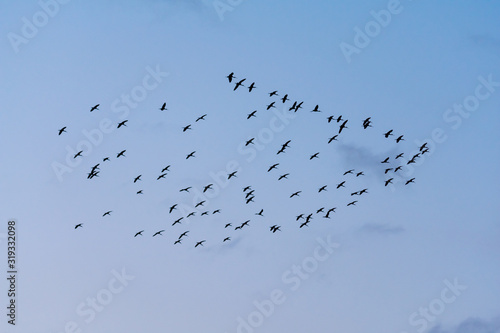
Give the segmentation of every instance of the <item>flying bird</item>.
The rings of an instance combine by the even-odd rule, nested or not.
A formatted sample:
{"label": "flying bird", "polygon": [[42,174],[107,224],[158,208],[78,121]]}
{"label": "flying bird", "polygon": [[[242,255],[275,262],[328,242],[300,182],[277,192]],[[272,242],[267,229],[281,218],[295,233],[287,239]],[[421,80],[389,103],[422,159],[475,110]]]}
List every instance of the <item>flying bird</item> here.
{"label": "flying bird", "polygon": [[202,247],[203,245],[203,243],[207,240],[203,240],[198,242],[197,242],[195,246],[195,248],[201,245]]}
{"label": "flying bird", "polygon": [[282,103],[285,103],[288,99],[289,101],[288,97],[288,94],[285,94],[281,100],[282,100]]}
{"label": "flying bird", "polygon": [[126,156],[123,154],[127,151],[125,150],[123,150],[117,154],[117,158],[121,157],[122,156]]}
{"label": "flying bird", "polygon": [[348,128],[346,125],[348,121],[347,119],[340,125],[339,130],[339,135],[344,128]]}
{"label": "flying bird", "polygon": [[355,169],[351,169],[343,173],[344,176],[348,174],[352,174],[354,170]]}
{"label": "flying bird", "polygon": [[326,191],[327,185],[322,186],[320,189],[319,187],[318,193],[323,192],[321,191]]}
{"label": "flying bird", "polygon": [[267,106],[266,110],[269,110],[271,108],[275,108],[275,102],[274,101],[268,105]]}
{"label": "flying bird", "polygon": [[258,110],[255,110],[253,111],[247,115],[247,119],[250,119],[252,117],[256,117],[255,115],[257,111]]}
{"label": "flying bird", "polygon": [[126,122],[128,122],[128,120],[124,120],[124,121],[118,123],[117,128],[119,128],[123,126],[126,126]]}
{"label": "flying bird", "polygon": [[75,153],[74,158],[78,157],[79,155],[80,157],[83,152],[83,150],[82,150],[80,151],[76,154]]}
{"label": "flying bird", "polygon": [[244,79],[243,79],[236,83],[236,84],[233,90],[234,91],[240,86],[244,86],[243,83],[246,79],[245,77]]}
{"label": "flying bird", "polygon": [[62,127],[62,128],[58,130],[58,135],[60,135],[64,132],[66,132],[66,130],[64,130],[68,127],[64,126],[66,127]]}
{"label": "flying bird", "polygon": [[391,183],[392,183],[393,178],[391,178],[385,181],[385,186],[387,186]]}
{"label": "flying bird", "polygon": [[103,216],[103,217],[107,215],[110,215],[112,211],[108,211],[104,213]]}
{"label": "flying bird", "polygon": [[142,233],[145,231],[143,230],[142,230],[138,232],[133,236],[136,237],[139,235],[143,236],[142,235]]}
{"label": "flying bird", "polygon": [[316,107],[310,112],[321,112],[319,109],[319,105],[314,106]]}
{"label": "flying bird", "polygon": [[195,122],[197,122],[201,120],[205,120],[205,117],[208,115],[206,114],[205,114],[201,116],[196,119]]}
{"label": "flying bird", "polygon": [[328,140],[328,144],[329,144],[333,141],[337,141],[338,133],[337,135],[333,135],[335,136],[329,138]]}
{"label": "flying bird", "polygon": [[389,163],[388,160],[389,162],[389,157],[388,157],[382,161],[380,162],[383,163]]}
{"label": "flying bird", "polygon": [[169,214],[172,213],[172,212],[175,208],[176,210],[177,204],[172,205],[169,209]]}
{"label": "flying bird", "polygon": [[231,72],[227,77],[230,83],[231,83],[233,78],[237,78],[234,76],[234,72]]}
{"label": "flying bird", "polygon": [[280,163],[276,163],[272,165],[268,168],[267,172],[269,172],[274,169],[276,169],[279,164]]}
{"label": "flying bird", "polygon": [[203,192],[204,194],[207,190],[212,189],[213,184],[212,183],[207,185],[206,185],[203,190]]}
{"label": "flying bird", "polygon": [[353,201],[347,204],[347,206],[355,205],[357,203],[356,199],[355,201]]}
{"label": "flying bird", "polygon": [[404,135],[400,135],[397,139],[396,137],[396,143],[399,143],[400,141],[404,141],[403,136]]}
{"label": "flying bird", "polygon": [[293,193],[290,195],[290,199],[291,198],[295,196],[299,196],[299,194],[303,191],[298,191]]}
{"label": "flying bird", "polygon": [[163,103],[161,107],[160,106],[159,110],[163,111],[167,110],[166,106],[166,102],[164,103]]}
{"label": "flying bird", "polygon": [[74,229],[76,229],[80,227],[82,227],[83,223],[78,223],[80,224],[75,225]]}
{"label": "flying bird", "polygon": [[281,175],[278,179],[278,180],[287,179],[289,179],[286,177],[290,174],[288,173]]}
{"label": "flying bird", "polygon": [[405,182],[405,185],[407,185],[414,182],[415,178],[411,178],[411,179]]}
{"label": "flying bird", "polygon": [[316,152],[316,153],[310,156],[310,160],[314,159],[315,158],[320,158],[318,157],[319,153],[320,152]]}
{"label": "flying bird", "polygon": [[181,192],[189,192],[189,189],[193,188],[190,186],[189,187],[183,188],[178,191]]}
{"label": "flying bird", "polygon": [[186,156],[186,159],[189,159],[191,157],[196,157],[194,155],[196,151],[194,151],[192,152]]}
{"label": "flying bird", "polygon": [[133,182],[135,183],[140,180],[142,180],[139,178],[143,175],[137,175],[139,176],[135,177]]}
{"label": "flying bird", "polygon": [[387,138],[392,135],[394,134],[392,134],[393,130],[392,129],[388,131],[389,132],[384,133],[385,138]]}
{"label": "flying bird", "polygon": [[254,214],[256,215],[263,216],[263,213],[264,209],[262,209],[257,213]]}
{"label": "flying bird", "polygon": [[166,178],[164,177],[168,174],[165,173],[163,173],[157,177],[157,180],[159,180],[163,178]]}
{"label": "flying bird", "polygon": [[185,132],[189,129],[190,131],[191,127],[191,124],[188,125],[183,127],[183,132]]}
{"label": "flying bird", "polygon": [[90,112],[92,112],[96,110],[100,110],[97,108],[101,105],[99,104],[97,104],[93,106],[90,110]]}
{"label": "flying bird", "polygon": [[154,233],[152,237],[154,237],[158,235],[162,235],[162,232],[166,231],[164,230],[159,230],[161,231],[156,231],[158,232]]}
{"label": "flying bird", "polygon": [[276,89],[275,91],[274,91],[270,93],[269,94],[270,97],[275,96],[273,95],[279,96],[277,93]]}
{"label": "flying bird", "polygon": [[256,89],[255,83],[256,82],[252,82],[250,86],[248,88],[250,93],[255,87]]}

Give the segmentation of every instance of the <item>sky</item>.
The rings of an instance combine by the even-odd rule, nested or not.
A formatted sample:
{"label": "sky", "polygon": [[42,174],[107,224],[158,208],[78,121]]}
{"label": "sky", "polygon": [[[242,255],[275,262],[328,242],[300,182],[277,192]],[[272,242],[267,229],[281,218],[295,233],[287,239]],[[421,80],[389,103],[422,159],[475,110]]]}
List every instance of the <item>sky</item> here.
{"label": "sky", "polygon": [[[315,332],[473,333],[500,332],[499,197],[500,125],[500,4],[492,1],[367,0],[351,1],[139,0],[112,1],[42,0],[38,1],[2,1],[0,13],[0,150],[2,155],[0,186],[1,308],[1,332],[163,332],[190,333]],[[15,273],[8,273],[9,225],[15,234]],[[303,107],[290,110],[295,101]]]}

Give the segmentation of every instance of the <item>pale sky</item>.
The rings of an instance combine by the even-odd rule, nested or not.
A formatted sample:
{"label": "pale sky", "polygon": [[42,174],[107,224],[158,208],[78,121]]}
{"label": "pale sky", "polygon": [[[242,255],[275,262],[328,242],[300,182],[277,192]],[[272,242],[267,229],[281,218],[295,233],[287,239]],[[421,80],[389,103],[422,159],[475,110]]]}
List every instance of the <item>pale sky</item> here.
{"label": "pale sky", "polygon": [[[465,333],[500,332],[499,207],[500,125],[500,4],[490,1],[304,1],[182,0],[71,1],[44,0],[2,3],[0,14],[1,55],[0,124],[2,160],[0,178],[0,234],[2,273],[7,276],[7,221],[16,220],[16,325],[8,324],[9,282],[5,277],[0,284],[2,309],[1,332],[174,332],[179,333],[282,332]],[[428,151],[406,164],[425,142]],[[303,103],[296,113],[289,109],[295,101]],[[86,178],[96,164],[97,177]],[[370,127],[363,129],[363,121],[370,116]],[[289,139],[284,153],[276,154]],[[235,83],[246,78],[236,90]],[[347,128],[338,133],[345,120]]]}

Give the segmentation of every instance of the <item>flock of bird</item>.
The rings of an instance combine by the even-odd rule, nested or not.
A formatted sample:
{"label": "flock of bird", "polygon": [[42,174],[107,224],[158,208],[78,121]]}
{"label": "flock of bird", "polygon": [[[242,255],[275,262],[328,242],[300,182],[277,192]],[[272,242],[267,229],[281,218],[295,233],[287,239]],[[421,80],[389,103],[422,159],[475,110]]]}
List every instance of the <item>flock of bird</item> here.
{"label": "flock of bird", "polygon": [[[380,165],[386,166],[384,172],[384,186],[388,186],[393,183],[394,175],[400,175],[403,166],[415,163],[417,159],[429,151],[426,142],[419,147],[419,152],[406,159],[403,151],[394,156],[388,156],[380,161]],[[339,136],[350,126],[358,126],[364,130],[371,130],[373,123],[371,117],[364,119],[361,124],[354,124],[342,116],[329,115],[325,118],[327,123],[338,126],[338,131],[326,140],[329,145],[338,140]],[[307,227],[316,216],[329,220],[339,207],[319,207],[293,216],[298,228]],[[288,94],[280,95],[278,90],[267,93],[272,100],[264,107],[266,111],[276,107],[280,104],[284,107],[288,108],[288,112],[298,112],[305,107],[304,102],[296,100],[292,104]],[[170,227],[179,225],[191,218],[197,216],[208,216],[222,213],[221,209],[205,210],[206,200],[200,200],[194,206],[194,210],[174,220]],[[364,170],[349,169],[342,173],[342,178],[340,182],[333,185],[325,184],[317,189],[317,193],[327,192],[332,187],[336,191],[346,187],[346,183],[350,182],[349,177],[357,178],[365,176]],[[222,229],[227,233],[220,239],[222,243],[231,242],[231,234],[250,226],[252,217],[238,224],[225,223]],[[226,77],[230,84],[234,83],[233,91],[244,88],[251,92],[257,87],[254,81],[246,87],[246,78],[238,79],[233,72]],[[255,191],[250,184],[242,188],[243,196],[244,205],[255,205]],[[93,165],[86,176],[90,180],[99,176],[102,164],[111,160],[109,156],[105,156],[100,163]],[[361,196],[369,193],[367,188],[362,188],[350,193],[351,200],[344,207],[355,206]],[[404,140],[404,135],[395,135],[393,128],[379,134],[387,139],[393,137],[396,144]],[[293,139],[289,139],[278,147],[276,159],[291,148]],[[167,165],[160,169],[156,180],[160,181],[165,178],[170,171],[171,165]],[[270,174],[277,173],[281,162],[277,159],[265,170]],[[185,230],[174,240],[173,245],[181,244],[188,235],[190,230]],[[278,182],[286,182],[291,172],[285,172],[276,174]],[[273,224],[268,226],[270,233],[282,232],[283,225]],[[294,200],[302,195],[302,190],[297,190],[288,194],[289,199]],[[173,203],[168,210],[168,215],[172,214],[179,209],[179,203]],[[254,215],[259,218],[264,218],[264,208],[258,207],[255,211]],[[179,192],[189,193],[195,184],[186,184]],[[213,190],[214,184],[210,183],[202,187],[202,193]],[[166,229],[151,231],[152,237],[162,236]],[[204,246],[206,239],[193,241],[192,245],[195,247]],[[257,117],[258,110],[254,110],[246,115],[247,120]],[[186,153],[185,159],[188,160],[196,157],[196,150]],[[307,157],[311,160],[320,159],[320,152],[315,152]],[[129,181],[135,184],[141,181],[143,175],[139,174]],[[237,177],[238,171],[234,171],[227,174],[227,181]],[[192,130],[193,124],[188,124],[178,130],[185,132]],[[116,158],[125,158],[126,148],[116,153]],[[194,123],[206,120],[207,113],[195,118]],[[128,119],[117,123],[117,129],[127,126]],[[145,230],[138,230],[131,236],[135,237],[144,236]],[[255,138],[249,138],[243,145],[248,146],[255,144]],[[319,105],[315,105],[309,112],[316,113],[321,113]],[[90,107],[90,113],[99,110],[100,103]],[[414,182],[415,178],[405,179],[404,185],[408,185]],[[162,111],[168,111],[165,101],[158,110]],[[114,211],[110,210],[102,214],[103,218],[111,215]],[[58,130],[58,136],[66,132],[66,126]],[[74,155],[75,159],[82,156],[83,151],[79,151]],[[83,228],[84,223],[75,224],[74,229]],[[143,189],[138,189],[136,195],[143,195]]]}

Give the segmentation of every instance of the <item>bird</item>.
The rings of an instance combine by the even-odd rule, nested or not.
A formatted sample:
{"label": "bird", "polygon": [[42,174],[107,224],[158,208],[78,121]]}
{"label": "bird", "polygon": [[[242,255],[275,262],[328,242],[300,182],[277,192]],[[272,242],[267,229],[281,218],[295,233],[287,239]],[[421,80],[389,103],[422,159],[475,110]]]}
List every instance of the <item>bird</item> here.
{"label": "bird", "polygon": [[396,137],[396,143],[399,143],[400,141],[404,141],[403,136],[404,135],[400,135],[397,139]]}
{"label": "bird", "polygon": [[191,124],[188,125],[183,127],[183,132],[185,132],[189,129],[191,129]]}
{"label": "bird", "polygon": [[405,184],[406,185],[407,185],[414,182],[415,178],[411,178],[411,179],[406,181]]}
{"label": "bird", "polygon": [[297,101],[295,101],[291,107],[290,106],[289,111],[291,111],[295,109],[297,105]]}
{"label": "bird", "polygon": [[74,229],[76,229],[83,226],[83,223],[78,223],[80,224],[75,225]]}
{"label": "bird", "polygon": [[205,211],[203,212],[202,212],[200,216],[204,216],[204,215],[208,216],[209,211]]}
{"label": "bird", "polygon": [[139,235],[143,236],[142,235],[142,233],[145,231],[143,230],[142,230],[138,232],[133,236],[136,237]]}
{"label": "bird", "polygon": [[135,184],[138,180],[142,180],[139,178],[143,175],[138,175],[138,176],[134,178],[134,182]]}
{"label": "bird", "polygon": [[336,119],[337,123],[339,123],[342,119],[342,115],[341,115]]}
{"label": "bird", "polygon": [[227,223],[224,228],[228,228],[229,227],[233,225],[231,223]]}
{"label": "bird", "polygon": [[175,241],[174,244],[174,245],[179,244],[181,244],[181,239],[179,239]]}
{"label": "bird", "polygon": [[248,140],[247,140],[245,144],[245,146],[247,146],[251,144],[254,144],[253,140],[256,138],[252,138]]}
{"label": "bird", "polygon": [[392,168],[386,168],[384,174],[386,174],[390,171],[394,169]]}
{"label": "bird", "polygon": [[195,248],[201,245],[202,247],[203,245],[203,243],[207,240],[203,240],[198,242],[197,242],[195,246]]}
{"label": "bird", "polygon": [[392,129],[382,135],[386,136],[384,137],[387,138],[392,135],[394,134],[392,134],[393,130]]}
{"label": "bird", "polygon": [[380,162],[383,163],[389,163],[388,160],[389,162],[389,157],[388,157],[382,161]]}
{"label": "bird", "polygon": [[363,128],[366,129],[369,127],[373,127],[371,125],[371,120],[370,122],[371,117],[366,118],[363,122]]}
{"label": "bird", "polygon": [[164,230],[159,230],[161,231],[156,231],[158,232],[154,233],[152,237],[154,237],[158,235],[162,235],[162,232],[166,231]]}
{"label": "bird", "polygon": [[299,214],[301,215],[296,216],[296,221],[298,221],[300,219],[304,219],[304,214]]}
{"label": "bird", "polygon": [[220,209],[217,209],[213,211],[212,214],[220,213]]}
{"label": "bird", "polygon": [[237,78],[234,76],[234,72],[231,72],[227,77],[230,83],[231,83],[233,78]]}
{"label": "bird", "polygon": [[285,179],[289,179],[286,177],[290,174],[288,173],[286,173],[282,175],[278,178],[278,180]]}
{"label": "bird", "polygon": [[426,142],[420,146],[419,149],[421,152],[425,147],[426,149],[427,143],[427,142]]}
{"label": "bird", "polygon": [[399,166],[395,168],[394,171],[395,172],[396,172],[402,169],[402,166]]}
{"label": "bird", "polygon": [[322,208],[317,209],[316,214],[320,214],[319,213],[324,211],[324,207],[320,207]]}
{"label": "bird", "polygon": [[303,226],[308,226],[308,223],[310,223],[310,221],[306,221],[302,223],[299,227],[300,228],[305,227]]}
{"label": "bird", "polygon": [[201,116],[196,119],[195,122],[197,122],[201,120],[205,120],[205,117],[208,115],[206,114],[205,114]]}
{"label": "bird", "polygon": [[269,110],[271,108],[275,108],[275,102],[274,101],[268,105],[267,106],[266,110]]}
{"label": "bird", "polygon": [[358,172],[356,175],[356,177],[358,177],[363,175],[365,174],[361,171],[362,172]]}
{"label": "bird", "polygon": [[247,115],[247,120],[251,118],[252,117],[256,117],[255,115],[257,111],[258,110],[255,110],[253,111]]}
{"label": "bird", "polygon": [[353,201],[347,204],[347,206],[355,205],[357,202],[357,200],[356,200],[354,201]]}
{"label": "bird", "polygon": [[75,153],[74,158],[78,157],[79,155],[80,157],[83,152],[83,150],[82,150],[80,151],[76,154]]}
{"label": "bird", "polygon": [[229,237],[225,237],[227,238],[224,238],[223,242],[230,241],[231,238]]}
{"label": "bird", "polygon": [[337,135],[333,135],[335,136],[329,138],[328,140],[328,144],[329,144],[333,141],[337,141],[338,133]]}
{"label": "bird", "polygon": [[302,108],[303,101],[299,103],[295,106],[295,112],[296,112],[301,108]]}
{"label": "bird", "polygon": [[212,189],[213,184],[212,183],[207,185],[206,185],[203,190],[203,192],[204,194],[207,190]]}
{"label": "bird", "polygon": [[243,188],[243,192],[245,192],[251,189],[251,186],[245,186],[247,187]]}
{"label": "bird", "polygon": [[248,192],[247,191],[245,198],[247,198],[252,195],[255,191],[256,190],[252,190]]}
{"label": "bird", "polygon": [[359,193],[357,190],[356,192],[352,192],[351,195],[351,196],[355,195],[359,195]]}
{"label": "bird", "polygon": [[285,103],[288,99],[289,101],[288,97],[288,94],[285,94],[281,100],[282,100],[282,103]]}
{"label": "bird", "polygon": [[283,145],[282,143],[282,148],[287,148],[291,142],[291,140],[286,141]]}
{"label": "bird", "polygon": [[298,191],[293,193],[290,195],[290,199],[291,198],[295,196],[299,196],[299,194],[303,191]]}
{"label": "bird", "polygon": [[117,154],[117,158],[121,157],[122,156],[126,156],[123,154],[127,151],[125,150],[123,150]]}
{"label": "bird", "polygon": [[275,96],[273,95],[279,96],[277,93],[276,89],[275,91],[274,91],[270,93],[269,92],[269,97]]}
{"label": "bird", "polygon": [[157,180],[159,180],[163,178],[166,178],[164,177],[168,174],[165,173],[163,173],[157,177]]}
{"label": "bird", "polygon": [[180,239],[185,236],[188,236],[186,235],[190,232],[189,231],[185,231],[177,238]]}
{"label": "bird", "polygon": [[263,213],[264,209],[262,209],[257,213],[254,214],[256,215],[263,216]]}
{"label": "bird", "polygon": [[117,128],[119,128],[123,126],[126,126],[126,122],[128,122],[128,120],[124,120],[124,121],[118,123]]}
{"label": "bird", "polygon": [[176,210],[177,204],[172,205],[169,209],[169,214],[172,213],[172,212],[175,208]]}
{"label": "bird", "polygon": [[170,165],[167,165],[166,167],[161,170],[161,173],[168,171],[168,170],[170,167]]}
{"label": "bird", "polygon": [[321,112],[319,109],[319,105],[314,106],[316,107],[310,112]]}
{"label": "bird", "polygon": [[109,157],[105,157],[104,159],[103,157],[103,162],[108,161],[109,161]]}
{"label": "bird", "polygon": [[402,158],[404,154],[405,153],[402,153],[398,154],[395,158],[395,159]]}
{"label": "bird", "polygon": [[197,152],[195,151],[194,151],[190,153],[186,156],[186,159],[189,159],[191,157],[196,157],[193,155]]}
{"label": "bird", "polygon": [[60,135],[64,132],[66,132],[66,128],[68,127],[64,126],[66,127],[62,127],[62,128],[58,130],[58,135]]}
{"label": "bird", "polygon": [[137,194],[143,194],[143,190],[140,190],[135,193]]}
{"label": "bird", "polygon": [[233,90],[234,91],[240,86],[244,86],[243,83],[246,79],[245,77],[244,79],[243,79],[236,83],[236,84]]}
{"label": "bird", "polygon": [[348,128],[346,125],[348,121],[347,119],[340,125],[339,130],[339,135],[344,128]]}
{"label": "bird", "polygon": [[92,108],[91,106],[90,112],[93,112],[95,110],[100,110],[97,108],[101,105],[99,104],[94,105]]}
{"label": "bird", "polygon": [[328,123],[333,122],[331,121],[335,120],[334,115],[331,115],[327,117],[327,119]]}
{"label": "bird", "polygon": [[270,227],[270,231],[274,233],[277,231],[281,231],[280,227],[282,226],[274,225]]}
{"label": "bird", "polygon": [[203,206],[206,201],[204,200],[199,202],[195,205],[195,209],[196,208],[200,206]]}
{"label": "bird", "polygon": [[251,198],[246,199],[246,204],[251,203],[249,202],[253,202],[254,196],[249,197]]}
{"label": "bird", "polygon": [[237,171],[235,171],[233,172],[228,174],[228,179],[227,177],[228,180],[232,178],[232,177],[236,177],[236,175]]}
{"label": "bird", "polygon": [[355,169],[351,169],[343,173],[344,176],[348,174],[352,174],[354,170]]}
{"label": "bird", "polygon": [[276,169],[279,164],[280,163],[276,163],[272,165],[268,168],[267,172],[269,172],[274,169]]}
{"label": "bird", "polygon": [[321,191],[326,191],[327,185],[323,185],[325,186],[320,187],[318,191],[318,193],[323,192]]}
{"label": "bird", "polygon": [[181,192],[189,192],[189,189],[193,188],[190,186],[189,187],[183,188],[178,191]]}
{"label": "bird", "polygon": [[196,212],[192,212],[190,213],[186,216],[186,220],[187,219],[192,216],[194,216]]}
{"label": "bird", "polygon": [[103,216],[103,217],[107,215],[110,215],[112,211],[108,211],[104,213]]}
{"label": "bird", "polygon": [[163,111],[167,110],[166,106],[166,102],[164,103],[163,103],[161,107],[160,106],[159,110]]}
{"label": "bird", "polygon": [[337,184],[337,189],[341,187],[346,187],[344,186],[345,182],[345,181],[340,182],[342,183]]}
{"label": "bird", "polygon": [[316,154],[311,155],[309,159],[311,160],[315,158],[320,158],[318,157],[319,153],[319,152],[314,153]]}
{"label": "bird", "polygon": [[248,88],[250,93],[255,87],[256,89],[255,83],[256,82],[252,82],[250,86]]}
{"label": "bird", "polygon": [[92,179],[94,177],[98,177],[98,175],[99,171],[92,171],[88,174],[87,179]]}
{"label": "bird", "polygon": [[385,186],[387,186],[391,183],[392,183],[393,178],[391,178],[385,181]]}

